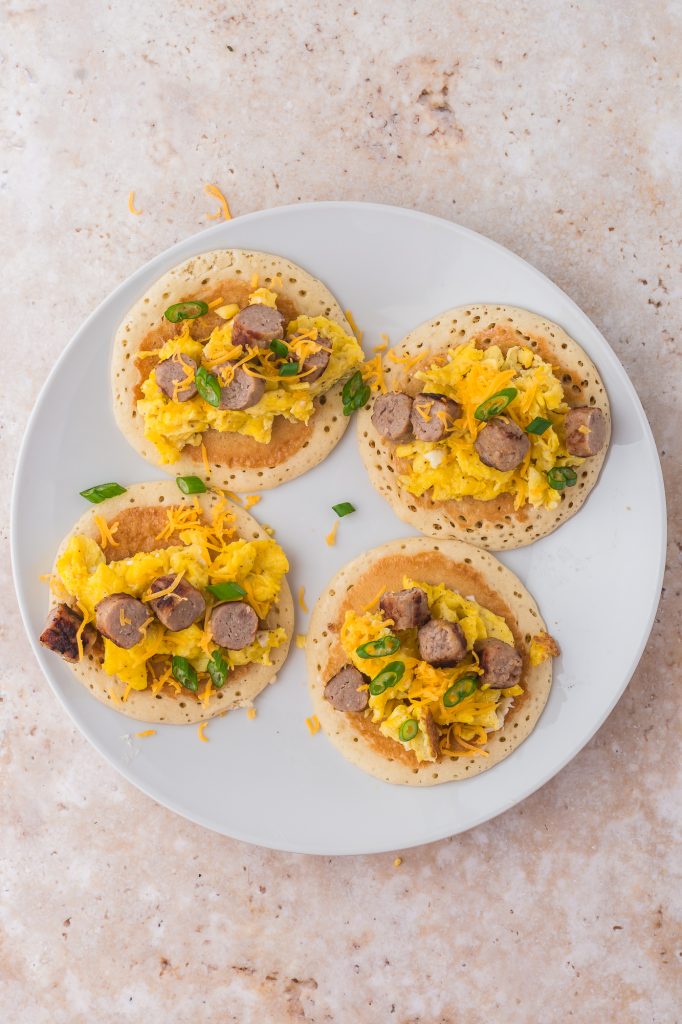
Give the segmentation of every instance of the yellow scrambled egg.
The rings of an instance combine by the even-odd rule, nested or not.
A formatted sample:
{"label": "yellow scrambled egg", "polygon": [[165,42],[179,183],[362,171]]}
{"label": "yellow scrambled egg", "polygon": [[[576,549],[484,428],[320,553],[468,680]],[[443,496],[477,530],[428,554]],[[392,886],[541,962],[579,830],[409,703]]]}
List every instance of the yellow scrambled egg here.
{"label": "yellow scrambled egg", "polygon": [[[195,509],[168,509],[168,536],[179,529],[182,543],[107,563],[100,545],[90,537],[74,534],[58,559],[56,567],[58,580],[70,598],[75,599],[86,622],[94,621],[96,604],[111,593],[125,593],[144,601],[152,581],[163,575],[179,575],[203,592],[209,606],[213,600],[206,590],[208,583],[235,582],[245,590],[247,600],[261,619],[265,617],[279,593],[288,562],[280,546],[272,539],[247,541],[235,536],[230,526],[231,517],[218,505],[212,526],[205,524]],[[147,668],[149,659],[164,656],[168,668],[172,654],[186,657],[199,673],[205,673],[210,654],[217,648],[203,622],[196,623],[184,630],[172,632],[163,627],[150,611],[149,622],[143,639],[130,649],[123,649],[104,638],[104,671],[136,690],[144,690],[151,681]],[[270,664],[270,651],[286,642],[285,630],[278,628],[259,632],[253,644],[240,651],[220,650],[229,667],[252,663]]]}
{"label": "yellow scrambled egg", "polygon": [[[210,405],[199,395],[183,402],[171,400],[159,389],[153,370],[142,386],[143,397],[137,402],[137,409],[144,419],[145,435],[156,447],[166,464],[176,461],[184,445],[199,446],[203,432],[210,428],[222,432],[236,432],[264,443],[270,442],[274,418],[279,415],[291,421],[307,423],[313,413],[315,400],[361,365],[363,354],[357,340],[328,318],[300,316],[288,324],[286,340],[294,357],[302,364],[305,357],[321,347],[330,350],[330,359],[324,373],[313,383],[306,382],[305,376],[281,377],[274,353],[263,349],[249,361],[248,370],[265,379],[265,391],[258,403],[242,411],[220,410]],[[218,312],[226,318],[225,323],[215,328],[205,344],[191,338],[187,323],[176,337],[169,339],[158,352],[159,361],[181,354],[187,355],[211,372],[222,362],[246,358],[243,348],[232,345],[232,319],[239,310],[237,305],[222,307]],[[250,294],[249,302],[275,306],[275,292],[261,288]]]}
{"label": "yellow scrambled egg", "polygon": [[[413,750],[420,761],[434,761],[439,753],[431,748],[424,718],[429,711],[438,728],[440,739],[440,753],[451,757],[479,755],[487,756],[484,746],[490,733],[501,727],[512,698],[524,692],[520,685],[500,690],[481,687],[453,707],[447,708],[443,702],[444,693],[463,675],[482,674],[473,646],[476,641],[491,637],[513,645],[513,636],[504,619],[472,600],[468,599],[440,584],[431,585],[404,577],[403,588],[419,587],[427,593],[432,617],[459,623],[466,638],[468,652],[464,660],[454,668],[437,668],[419,658],[416,629],[401,633],[401,646],[395,654],[369,659],[359,657],[357,647],[392,633],[382,611],[346,612],[339,639],[350,664],[373,679],[389,664],[400,661],[405,667],[400,681],[380,694],[369,696],[369,707],[372,719],[384,735]],[[403,742],[400,738],[400,728],[410,718],[420,725],[414,739]]]}
{"label": "yellow scrambled egg", "polygon": [[[423,391],[447,396],[462,405],[462,415],[444,439],[438,442],[415,441],[397,446],[396,454],[410,463],[410,471],[400,477],[401,483],[412,495],[421,496],[431,488],[434,501],[469,497],[485,501],[506,493],[513,496],[515,509],[528,502],[534,507],[554,508],[561,500],[561,492],[548,485],[547,472],[556,466],[578,466],[584,460],[569,455],[564,444],[564,419],[569,407],[565,402],[561,381],[555,375],[552,367],[529,347],[513,346],[505,354],[495,344],[484,351],[471,342],[451,349],[444,363],[416,372]],[[542,435],[528,434],[531,449],[522,464],[514,470],[505,472],[486,466],[479,458],[472,444],[484,423],[475,419],[474,412],[485,400],[504,388],[515,388],[518,394],[503,412],[523,429],[537,416],[550,421],[551,425]]]}

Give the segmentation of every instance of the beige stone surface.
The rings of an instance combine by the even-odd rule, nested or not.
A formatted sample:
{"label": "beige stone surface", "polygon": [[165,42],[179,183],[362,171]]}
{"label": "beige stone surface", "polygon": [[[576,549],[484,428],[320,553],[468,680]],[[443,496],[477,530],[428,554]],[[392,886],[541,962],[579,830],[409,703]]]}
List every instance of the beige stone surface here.
{"label": "beige stone surface", "polygon": [[[596,737],[560,775],[520,806],[470,833],[404,854],[399,868],[391,856],[321,859],[265,852],[207,833],[152,803],[114,773],[63,715],[34,662],[13,599],[7,544],[8,503],[15,453],[35,398],[53,362],[84,317],[119,281],[160,250],[201,228],[212,205],[201,189],[207,181],[221,184],[236,214],[284,203],[335,198],[401,203],[456,220],[506,244],[556,280],[598,324],[624,363],[650,417],[666,476],[670,511],[679,517],[680,249],[680,67],[681,3],[496,2],[288,3],[125,2],[5,0],[3,22],[1,188],[3,256],[2,516],[0,938],[0,1020],[33,1024],[96,1022],[394,1022],[400,1024],[601,1022],[670,1024],[682,1020],[682,937],[680,925],[680,534],[672,529],[666,588],[652,638],[628,691]],[[144,215],[126,212],[131,188]]]}

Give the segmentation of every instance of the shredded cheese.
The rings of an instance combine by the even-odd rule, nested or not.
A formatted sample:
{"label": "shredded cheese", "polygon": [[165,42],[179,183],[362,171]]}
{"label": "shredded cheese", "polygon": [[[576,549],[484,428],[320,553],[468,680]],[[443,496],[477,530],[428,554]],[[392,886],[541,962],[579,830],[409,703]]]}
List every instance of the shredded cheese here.
{"label": "shredded cheese", "polygon": [[298,593],[298,602],[301,609],[304,613],[308,613],[309,609],[305,601],[305,586],[300,586]]}
{"label": "shredded cheese", "polygon": [[386,586],[383,586],[369,603],[362,608],[362,612],[368,611],[378,604],[380,599],[386,591]]}
{"label": "shredded cheese", "polygon": [[301,649],[305,648],[307,636],[304,634],[297,634],[295,640],[297,648]]}
{"label": "shredded cheese", "polygon": [[109,526],[103,516],[99,515],[94,515],[94,520],[100,532],[100,547],[111,546],[113,547],[118,546],[118,542],[113,538],[118,529],[118,524],[117,522]]}
{"label": "shredded cheese", "polygon": [[222,297],[213,300],[208,304],[208,308],[212,310],[222,305],[223,301]]}
{"label": "shredded cheese", "polygon": [[250,279],[250,283],[252,290],[257,290],[259,283],[259,275],[255,272]]}
{"label": "shredded cheese", "polygon": [[336,543],[336,536],[340,520],[337,519],[334,524],[331,530],[327,535],[325,539],[328,546],[334,546]]}
{"label": "shredded cheese", "polygon": [[135,208],[135,196],[134,191],[130,191],[128,197],[128,209],[130,213],[136,216],[139,216],[144,212]]}
{"label": "shredded cheese", "polygon": [[358,328],[352,313],[348,308],[344,312],[345,317],[350,325],[353,332],[359,343],[361,344],[362,342],[364,332],[360,331]]}
{"label": "shredded cheese", "polygon": [[209,742],[207,737],[204,735],[204,731],[208,723],[206,721],[199,723],[198,729],[198,733],[199,739],[203,742]]}
{"label": "shredded cheese", "polygon": [[202,460],[207,477],[210,477],[210,467],[206,447],[203,441],[200,446]]}
{"label": "shredded cheese", "polygon": [[374,358],[365,362],[361,368],[361,373],[364,381],[369,381],[373,389],[385,394],[387,390],[384,377],[382,362],[382,357],[379,352]]}
{"label": "shredded cheese", "polygon": [[149,591],[141,597],[143,602],[154,600],[168,596],[174,592],[182,579],[185,570],[183,568],[175,577],[172,583],[167,587],[165,589],[153,592]]}
{"label": "shredded cheese", "polygon": [[250,495],[245,498],[244,503],[244,509],[248,510],[254,506],[261,501],[261,495]]}
{"label": "shredded cheese", "polygon": [[129,684],[127,684],[125,688],[124,692],[121,698],[123,702],[126,702],[130,693],[133,687]]}
{"label": "shredded cheese", "polygon": [[204,191],[209,195],[217,199],[220,205],[219,211],[215,214],[206,214],[207,219],[216,220],[222,216],[225,220],[231,220],[232,217],[228,202],[220,189],[214,184],[209,184],[204,187]]}
{"label": "shredded cheese", "polygon": [[198,698],[202,703],[205,707],[208,706],[212,690],[212,682],[210,678],[209,678],[202,693],[198,695]]}
{"label": "shredded cheese", "polygon": [[321,728],[319,720],[317,716],[313,715],[306,719],[305,721],[311,735],[312,736],[316,734]]}
{"label": "shredded cheese", "polygon": [[135,738],[146,738],[152,736],[156,734],[156,729],[147,729],[149,730],[142,731],[135,734]]}
{"label": "shredded cheese", "polygon": [[248,709],[246,713],[246,717],[251,720],[255,719],[257,715],[257,711],[256,708],[252,707]]}
{"label": "shredded cheese", "polygon": [[401,857],[396,857],[393,862],[393,866],[397,868],[401,866],[403,862]]}
{"label": "shredded cheese", "polygon": [[378,345],[374,346],[372,350],[375,353],[381,353],[387,350],[388,344],[387,342],[383,342]]}

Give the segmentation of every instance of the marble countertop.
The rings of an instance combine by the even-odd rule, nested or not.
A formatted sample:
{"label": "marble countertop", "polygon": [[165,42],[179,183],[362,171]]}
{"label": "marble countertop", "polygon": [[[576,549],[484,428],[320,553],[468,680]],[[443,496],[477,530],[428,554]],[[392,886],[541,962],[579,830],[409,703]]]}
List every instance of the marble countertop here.
{"label": "marble countertop", "polygon": [[[11,479],[17,447],[44,378],[77,326],[111,288],[153,255],[201,228],[215,205],[202,191],[208,181],[221,185],[236,215],[284,203],[337,198],[395,203],[450,218],[495,238],[535,264],[570,294],[605,333],[634,382],[652,424],[664,470],[670,511],[680,519],[680,255],[680,4],[447,2],[346,5],[335,1],[111,4],[8,0],[4,33],[0,219],[4,244],[5,383],[0,424],[1,652],[0,1019],[31,1024],[142,1021],[287,1021],[419,1024],[603,1021],[669,1024],[682,1020],[679,731],[680,533],[672,528],[665,590],[652,636],[630,687],[601,730],[573,762],[531,798],[496,820],[448,841],[394,855],[337,859],[270,853],[210,834],[157,806],[114,773],[63,714],[34,662],[13,595],[7,541]],[[131,188],[142,216],[126,209]]]}

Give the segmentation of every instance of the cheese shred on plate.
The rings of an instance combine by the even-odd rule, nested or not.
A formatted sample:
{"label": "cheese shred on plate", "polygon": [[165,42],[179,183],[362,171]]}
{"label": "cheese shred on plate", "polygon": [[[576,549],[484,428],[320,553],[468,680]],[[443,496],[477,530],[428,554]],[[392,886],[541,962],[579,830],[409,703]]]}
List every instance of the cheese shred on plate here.
{"label": "cheese shred on plate", "polygon": [[[512,495],[516,510],[527,502],[533,507],[551,509],[559,504],[562,492],[550,487],[547,472],[557,466],[580,466],[584,460],[568,454],[562,439],[564,418],[568,410],[561,382],[550,365],[528,346],[513,346],[505,353],[495,344],[484,350],[471,342],[449,349],[447,359],[415,372],[423,392],[443,395],[460,403],[462,414],[442,440],[436,442],[414,441],[396,446],[396,455],[407,463],[407,470],[399,478],[407,492],[419,497],[431,488],[434,502],[469,497],[486,502],[504,494]],[[522,464],[514,470],[502,471],[486,466],[479,458],[473,445],[484,423],[475,418],[475,410],[491,396],[505,388],[515,388],[518,394],[502,413],[524,430],[536,416],[548,420],[552,425],[541,434],[527,433],[531,449]]]}

